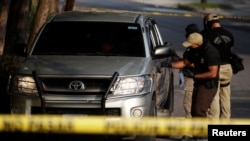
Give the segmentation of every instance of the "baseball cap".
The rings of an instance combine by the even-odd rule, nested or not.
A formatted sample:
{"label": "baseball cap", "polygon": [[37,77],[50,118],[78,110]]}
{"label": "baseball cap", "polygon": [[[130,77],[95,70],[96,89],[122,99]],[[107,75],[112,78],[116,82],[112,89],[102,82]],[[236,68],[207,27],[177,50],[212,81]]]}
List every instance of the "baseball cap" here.
{"label": "baseball cap", "polygon": [[185,27],[186,35],[185,33],[186,38],[192,33],[196,32],[200,32],[199,28],[197,24],[192,23],[192,24],[187,25],[186,29]]}
{"label": "baseball cap", "polygon": [[205,18],[206,23],[207,22],[214,21],[219,21],[219,17],[215,14],[208,14]]}
{"label": "baseball cap", "polygon": [[196,32],[191,34],[187,37],[186,41],[184,41],[182,45],[185,47],[190,47],[192,44],[197,43],[202,43],[203,42],[203,38],[202,35]]}
{"label": "baseball cap", "polygon": [[192,24],[187,25],[185,29],[186,32],[189,33],[200,32],[199,28],[197,24],[192,23]]}

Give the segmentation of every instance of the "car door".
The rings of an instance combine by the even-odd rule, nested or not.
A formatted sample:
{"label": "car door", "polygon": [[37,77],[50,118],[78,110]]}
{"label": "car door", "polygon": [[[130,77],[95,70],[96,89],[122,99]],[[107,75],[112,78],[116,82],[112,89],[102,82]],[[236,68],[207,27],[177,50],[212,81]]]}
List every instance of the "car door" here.
{"label": "car door", "polygon": [[[161,67],[161,64],[166,58],[159,59],[155,58],[154,60],[156,64],[157,68],[156,76],[155,81],[156,99],[156,104],[159,109],[163,109],[166,107],[164,107],[167,101],[169,92],[171,78],[170,80],[171,72],[171,68]],[[148,35],[150,39],[150,44],[149,42],[151,52],[154,52],[155,48],[160,47],[158,46],[163,46],[164,44],[161,34],[156,22],[153,18],[151,18],[146,22],[146,26],[148,27]]]}

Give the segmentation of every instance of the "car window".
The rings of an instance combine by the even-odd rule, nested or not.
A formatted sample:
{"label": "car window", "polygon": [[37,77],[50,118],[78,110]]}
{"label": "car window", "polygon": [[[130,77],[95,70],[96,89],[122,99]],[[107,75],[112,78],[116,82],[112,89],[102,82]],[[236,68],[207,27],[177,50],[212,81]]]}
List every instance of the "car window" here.
{"label": "car window", "polygon": [[157,46],[162,46],[164,44],[162,38],[158,27],[156,23],[157,22],[153,22],[156,24],[153,24],[153,30],[155,34],[155,38],[158,40],[156,40],[157,42]]}
{"label": "car window", "polygon": [[162,41],[161,40],[161,36],[159,35],[157,26],[154,21],[150,20],[149,21],[148,19],[147,24],[149,30],[149,34],[151,41],[151,47],[153,51],[157,46],[160,46]]}
{"label": "car window", "polygon": [[149,45],[149,49],[151,53],[152,55],[156,46],[155,40],[152,32],[152,22],[151,24],[150,20],[147,20],[146,24],[145,25],[146,35],[148,40],[147,40]]}
{"label": "car window", "polygon": [[[107,55],[107,53],[111,53],[108,55],[124,56],[145,57],[145,52],[142,34],[141,28],[139,24],[118,23],[104,22],[53,22],[46,25],[38,40],[32,53],[34,55],[73,55]],[[109,52],[103,50],[103,44],[109,44],[113,46]]]}

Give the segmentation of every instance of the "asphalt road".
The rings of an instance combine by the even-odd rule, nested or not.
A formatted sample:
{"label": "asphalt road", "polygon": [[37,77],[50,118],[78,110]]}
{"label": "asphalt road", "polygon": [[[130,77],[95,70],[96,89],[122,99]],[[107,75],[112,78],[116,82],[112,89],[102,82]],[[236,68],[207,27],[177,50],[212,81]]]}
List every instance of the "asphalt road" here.
{"label": "asphalt road", "polygon": [[[170,15],[160,14],[154,15],[160,28],[164,40],[169,41],[173,43],[173,48],[175,48],[178,54],[182,55],[184,48],[180,45],[184,39],[184,29],[187,24],[192,23],[196,23],[202,28],[202,17],[188,17],[184,15],[185,11],[181,11],[174,9],[168,9],[159,7],[143,6],[139,4],[130,3],[123,1],[105,0],[105,4],[102,0],[77,0],[77,6],[99,7],[112,8],[126,10],[134,10],[143,11],[147,10],[153,13],[154,11],[176,13],[180,14],[176,16]],[[234,76],[231,84],[232,88],[232,95],[231,99],[232,105],[232,118],[250,118],[250,89],[248,80],[250,80],[248,74],[250,66],[249,59],[250,61],[250,48],[248,47],[250,44],[249,36],[250,28],[249,24],[245,22],[225,19],[222,25],[231,30],[235,36],[235,44],[236,46],[235,51],[241,55],[244,58],[245,70]],[[179,79],[178,74],[178,70],[175,70],[175,96],[174,117],[180,118],[184,118],[184,112],[182,102],[184,94],[183,89],[178,86]],[[157,138],[157,141],[175,141],[179,140],[181,136],[177,136],[179,137]],[[64,136],[60,136],[60,138],[50,138],[50,140],[66,139],[71,140],[73,136],[68,136],[65,139]],[[91,138],[89,136],[81,137],[75,140],[88,140]],[[48,140],[48,138],[43,139],[36,136],[30,139],[33,140]],[[18,138],[24,135],[19,135]]]}
{"label": "asphalt road", "polygon": [[[151,12],[156,19],[163,37],[164,41],[172,42],[174,47],[179,55],[182,55],[184,49],[181,45],[185,38],[184,35],[184,29],[188,23],[197,23],[202,30],[203,25],[201,16],[186,16],[185,13],[197,14],[199,13],[195,13],[186,11],[182,11],[174,9],[168,9],[160,7],[156,7],[148,5],[146,6],[139,5],[129,4],[122,2],[117,1],[107,0],[105,4],[101,3],[97,0],[95,2],[86,1],[84,2],[79,0],[79,4],[86,6],[88,2],[90,2],[92,7],[100,7],[107,6],[104,8],[112,8],[126,10],[135,10],[145,12],[143,11]],[[233,33],[235,37],[235,46],[234,51],[244,58],[245,70],[236,75],[234,75],[231,84],[232,91],[231,104],[232,114],[232,118],[250,118],[250,92],[248,71],[250,66],[249,59],[250,61],[250,48],[248,48],[250,42],[249,38],[250,26],[249,22],[239,20],[229,19],[220,19],[224,27],[229,29]],[[183,93],[183,89],[178,86],[179,79],[178,74],[178,70],[175,70],[175,106],[174,117],[184,118],[184,112],[182,102],[184,94]],[[158,138],[157,137],[157,141],[175,141],[179,140],[181,136],[176,137]],[[167,13],[178,13],[176,14],[169,14]]]}

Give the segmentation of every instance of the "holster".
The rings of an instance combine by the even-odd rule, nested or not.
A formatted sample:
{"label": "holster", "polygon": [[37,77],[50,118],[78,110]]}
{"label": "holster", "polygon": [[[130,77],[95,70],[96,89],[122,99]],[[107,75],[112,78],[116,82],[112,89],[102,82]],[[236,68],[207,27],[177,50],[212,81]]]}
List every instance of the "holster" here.
{"label": "holster", "polygon": [[218,81],[214,80],[207,80],[204,84],[207,89],[209,89],[218,87]]}

